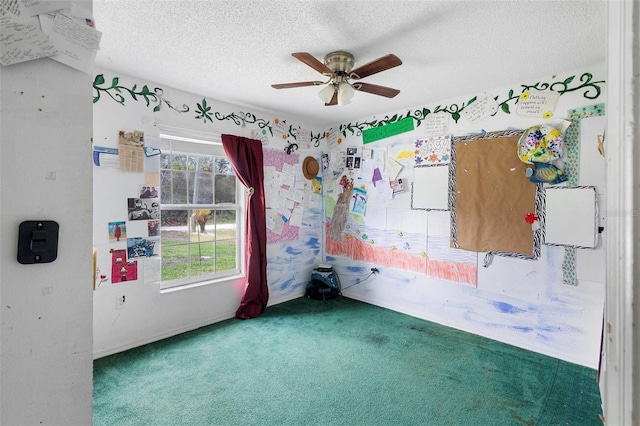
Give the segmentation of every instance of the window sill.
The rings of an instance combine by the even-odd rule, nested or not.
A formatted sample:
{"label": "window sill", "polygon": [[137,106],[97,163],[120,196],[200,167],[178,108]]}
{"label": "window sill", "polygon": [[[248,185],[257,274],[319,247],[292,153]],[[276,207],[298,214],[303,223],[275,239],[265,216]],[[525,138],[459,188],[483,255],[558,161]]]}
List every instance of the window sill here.
{"label": "window sill", "polygon": [[184,284],[171,287],[163,288],[160,290],[160,294],[166,294],[175,292],[204,286],[213,285],[245,278],[245,274],[238,274],[215,279],[198,282]]}

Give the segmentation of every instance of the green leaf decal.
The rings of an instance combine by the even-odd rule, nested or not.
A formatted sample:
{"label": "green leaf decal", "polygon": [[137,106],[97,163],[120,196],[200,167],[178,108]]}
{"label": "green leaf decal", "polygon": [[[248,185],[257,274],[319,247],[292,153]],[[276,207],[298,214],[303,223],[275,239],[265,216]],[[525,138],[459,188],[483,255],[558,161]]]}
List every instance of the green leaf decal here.
{"label": "green leaf decal", "polygon": [[[120,85],[119,77],[113,77],[110,86],[103,86],[106,80],[103,74],[99,74],[94,77],[93,87],[94,91],[93,104],[107,96],[124,107],[127,93],[134,102],[144,100],[148,108],[153,103],[153,112],[159,112],[164,105],[175,112],[182,113],[191,111],[188,105],[183,104],[181,109],[176,108],[171,102],[163,97],[163,88],[156,87],[152,90],[145,84],[140,90],[136,83],[130,88]],[[425,107],[385,117],[381,119],[344,124],[340,124],[338,132],[346,138],[347,134],[359,136],[365,130],[394,123],[401,119],[412,117],[417,128],[429,114],[444,113],[449,114],[454,121],[458,122],[464,109],[471,104],[477,101],[477,96],[470,99],[466,103],[455,103],[444,105],[437,105],[431,110]],[[521,84],[522,92],[549,91],[554,92],[561,96],[568,92],[580,91],[583,97],[587,99],[596,99],[601,96],[603,81],[595,81],[591,73],[583,72],[577,80],[575,74],[562,80],[555,80],[551,83],[540,81],[532,85]],[[273,129],[270,121],[259,118],[249,112],[238,115],[232,112],[226,115],[212,109],[211,105],[203,98],[201,103],[196,103],[195,114],[194,118],[212,122],[214,117],[218,120],[230,120],[237,125],[253,124],[262,129],[268,129],[270,135],[274,136]],[[499,96],[493,97],[503,113],[510,114],[510,105],[517,105],[520,98],[511,88],[506,98]],[[319,147],[321,139],[328,139],[328,132],[320,132],[315,135],[311,132],[311,140],[315,147]],[[288,134],[296,138],[291,124]]]}

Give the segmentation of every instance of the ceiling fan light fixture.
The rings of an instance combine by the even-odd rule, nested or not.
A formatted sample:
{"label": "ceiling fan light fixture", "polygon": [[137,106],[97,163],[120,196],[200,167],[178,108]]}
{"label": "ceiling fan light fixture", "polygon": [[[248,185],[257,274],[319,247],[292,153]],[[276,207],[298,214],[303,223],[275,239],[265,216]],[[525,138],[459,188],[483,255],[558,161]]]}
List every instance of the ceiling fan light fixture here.
{"label": "ceiling fan light fixture", "polygon": [[350,103],[355,93],[354,89],[349,83],[345,82],[341,82],[338,87],[338,93],[337,102],[339,106],[345,105]]}
{"label": "ceiling fan light fixture", "polygon": [[329,103],[333,97],[335,90],[333,83],[329,83],[318,93],[319,97],[325,102],[323,103]]}
{"label": "ceiling fan light fixture", "polygon": [[352,69],[354,65],[354,57],[351,53],[343,51],[337,51],[329,53],[325,56],[324,60],[324,64],[335,74],[344,75],[348,75]]}
{"label": "ceiling fan light fixture", "polygon": [[389,98],[395,97],[400,91],[392,88],[363,82],[350,82],[351,79],[358,80],[401,65],[402,61],[392,53],[363,65],[354,68],[354,57],[351,53],[344,51],[334,51],[324,56],[324,63],[308,52],[293,52],[292,56],[328,78],[327,82],[317,81],[309,81],[275,84],[270,85],[276,89],[282,89],[321,85],[325,85],[318,94],[325,106],[346,105],[351,101],[356,91],[364,92]]}

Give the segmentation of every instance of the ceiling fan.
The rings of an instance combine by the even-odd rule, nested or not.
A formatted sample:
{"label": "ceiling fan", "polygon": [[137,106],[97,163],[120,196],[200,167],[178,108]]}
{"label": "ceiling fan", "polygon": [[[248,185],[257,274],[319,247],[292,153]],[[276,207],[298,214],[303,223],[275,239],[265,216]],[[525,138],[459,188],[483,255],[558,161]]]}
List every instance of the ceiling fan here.
{"label": "ceiling fan", "polygon": [[337,51],[327,54],[324,58],[324,62],[321,62],[309,53],[303,52],[291,53],[294,57],[320,73],[328,77],[329,81],[312,81],[277,84],[271,86],[276,89],[294,88],[308,86],[326,85],[319,93],[320,98],[324,101],[326,106],[339,105],[345,105],[349,103],[354,95],[356,90],[390,98],[395,97],[400,91],[392,88],[363,82],[352,82],[383,71],[401,65],[402,61],[395,55],[389,54],[354,69],[354,57],[351,53],[344,51]]}

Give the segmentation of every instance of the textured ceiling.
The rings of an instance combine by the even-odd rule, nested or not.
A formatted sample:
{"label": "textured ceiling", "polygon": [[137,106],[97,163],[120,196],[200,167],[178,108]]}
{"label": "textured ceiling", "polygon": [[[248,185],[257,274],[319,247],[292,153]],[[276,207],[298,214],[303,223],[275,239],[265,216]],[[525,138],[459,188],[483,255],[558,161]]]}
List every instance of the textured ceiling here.
{"label": "textured ceiling", "polygon": [[[103,34],[95,65],[165,87],[175,87],[207,98],[238,104],[255,113],[262,109],[279,112],[307,123],[322,125],[343,123],[467,95],[576,70],[604,61],[606,57],[606,24],[607,4],[605,0],[527,1],[402,1],[316,1],[248,0],[244,1],[92,0],[96,26]],[[361,81],[400,89],[400,94],[392,99],[358,91],[349,105],[326,107],[317,95],[321,87],[307,87],[276,90],[270,84],[325,79],[319,73],[291,56],[291,52],[308,52],[320,60],[328,52],[344,49],[354,54],[357,67],[392,52],[403,61],[403,65],[368,77]]]}

